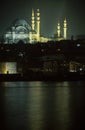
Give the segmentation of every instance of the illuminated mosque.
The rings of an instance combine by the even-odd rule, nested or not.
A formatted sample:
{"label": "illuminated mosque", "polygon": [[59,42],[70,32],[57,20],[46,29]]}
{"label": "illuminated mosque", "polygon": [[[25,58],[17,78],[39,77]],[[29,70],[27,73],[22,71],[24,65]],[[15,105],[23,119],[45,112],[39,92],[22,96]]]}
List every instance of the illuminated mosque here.
{"label": "illuminated mosque", "polygon": [[25,43],[30,43],[43,42],[54,41],[52,40],[56,41],[63,40],[67,39],[67,23],[66,19],[64,20],[63,27],[63,35],[61,35],[61,32],[60,23],[58,23],[55,35],[52,38],[42,37],[40,31],[41,33],[40,26],[40,11],[41,10],[37,9],[36,18],[35,20],[35,14],[33,8],[32,10],[32,14],[31,23],[31,27],[28,22],[23,19],[19,19],[15,20],[12,24],[12,26],[7,29],[5,34],[4,35],[5,43],[18,43],[19,41],[23,41]]}

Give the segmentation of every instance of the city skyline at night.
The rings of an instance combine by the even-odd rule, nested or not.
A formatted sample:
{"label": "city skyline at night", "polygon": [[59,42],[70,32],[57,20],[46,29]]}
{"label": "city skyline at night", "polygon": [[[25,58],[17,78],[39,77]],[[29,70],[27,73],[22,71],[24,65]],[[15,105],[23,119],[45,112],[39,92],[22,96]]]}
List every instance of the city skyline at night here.
{"label": "city skyline at night", "polygon": [[[71,37],[73,35],[75,36],[81,34],[85,34],[84,26],[85,20],[84,16],[83,15],[84,11],[84,7],[83,0],[79,1],[75,0],[74,1],[66,0],[55,0],[51,1],[45,0],[41,1],[37,0],[27,1],[29,0],[21,1],[20,0],[14,1],[16,0],[10,1],[11,0],[5,1],[3,0],[0,5],[0,18],[1,16],[0,23],[0,33],[3,33],[7,27],[9,27],[12,22],[13,21],[17,18],[26,19],[31,26],[31,10],[32,8],[36,9],[39,8],[41,12],[41,25],[42,35],[44,35],[48,37],[53,35],[56,31],[56,26],[59,20],[61,23],[66,16],[66,18],[68,22],[68,28],[69,32],[68,33],[68,37]],[[61,24],[63,27],[62,23]],[[62,26],[61,28],[63,28]]]}

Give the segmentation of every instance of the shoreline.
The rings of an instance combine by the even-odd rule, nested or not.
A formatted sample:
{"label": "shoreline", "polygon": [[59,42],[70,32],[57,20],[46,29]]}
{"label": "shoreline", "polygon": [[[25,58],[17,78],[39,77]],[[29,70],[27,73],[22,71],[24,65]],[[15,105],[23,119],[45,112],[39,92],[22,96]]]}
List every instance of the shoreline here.
{"label": "shoreline", "polygon": [[32,73],[26,74],[20,75],[22,74],[0,74],[0,82],[3,81],[85,81],[85,73],[81,74],[76,72],[76,73],[71,72],[64,74],[54,73],[50,72],[52,73],[44,73],[38,72],[34,72]]}

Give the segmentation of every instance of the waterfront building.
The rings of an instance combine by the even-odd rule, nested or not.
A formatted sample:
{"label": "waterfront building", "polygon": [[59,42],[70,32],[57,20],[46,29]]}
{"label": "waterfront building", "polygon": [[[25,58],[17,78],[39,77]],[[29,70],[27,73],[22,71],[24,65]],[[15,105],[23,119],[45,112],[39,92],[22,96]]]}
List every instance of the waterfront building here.
{"label": "waterfront building", "polygon": [[15,62],[0,62],[0,74],[16,74],[17,72],[17,63]]}

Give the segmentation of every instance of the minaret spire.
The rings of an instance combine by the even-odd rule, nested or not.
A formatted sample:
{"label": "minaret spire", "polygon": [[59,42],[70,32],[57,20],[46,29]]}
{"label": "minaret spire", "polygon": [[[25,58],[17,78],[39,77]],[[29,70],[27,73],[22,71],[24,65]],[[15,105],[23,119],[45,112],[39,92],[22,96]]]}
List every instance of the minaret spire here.
{"label": "minaret spire", "polygon": [[64,24],[64,39],[67,39],[67,22],[65,17]]}
{"label": "minaret spire", "polygon": [[34,13],[34,9],[32,9],[32,30],[35,30],[35,20]]}
{"label": "minaret spire", "polygon": [[57,30],[57,35],[59,39],[60,37],[60,33],[61,35],[60,28],[60,23],[58,21]]}
{"label": "minaret spire", "polygon": [[37,33],[37,41],[41,40],[40,39],[40,11],[41,10],[37,9],[37,31],[36,29]]}

